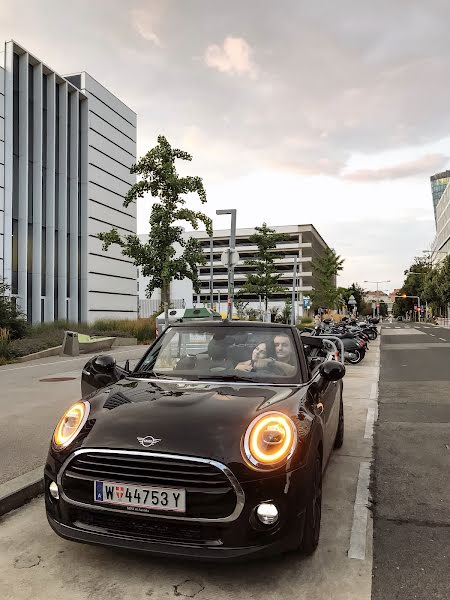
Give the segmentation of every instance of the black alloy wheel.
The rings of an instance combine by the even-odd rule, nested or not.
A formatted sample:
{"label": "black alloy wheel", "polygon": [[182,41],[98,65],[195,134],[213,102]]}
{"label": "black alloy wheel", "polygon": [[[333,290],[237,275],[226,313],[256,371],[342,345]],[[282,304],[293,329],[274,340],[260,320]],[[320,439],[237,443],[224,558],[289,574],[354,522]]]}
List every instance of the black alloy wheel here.
{"label": "black alloy wheel", "polygon": [[306,511],[301,550],[305,555],[311,555],[316,549],[319,541],[321,520],[322,492],[322,462],[319,452],[317,452],[314,463],[311,485],[311,493]]}
{"label": "black alloy wheel", "polygon": [[342,447],[344,440],[344,413],[343,400],[341,395],[340,404],[339,415],[339,419],[337,431],[334,443],[334,449],[338,449]]}

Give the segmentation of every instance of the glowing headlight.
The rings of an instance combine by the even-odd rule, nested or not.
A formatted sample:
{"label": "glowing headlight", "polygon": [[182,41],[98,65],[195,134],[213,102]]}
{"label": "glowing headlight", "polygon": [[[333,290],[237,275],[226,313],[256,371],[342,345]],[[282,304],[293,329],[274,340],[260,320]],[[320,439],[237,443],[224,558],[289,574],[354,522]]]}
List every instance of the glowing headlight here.
{"label": "glowing headlight", "polygon": [[53,445],[55,449],[60,450],[68,446],[76,437],[86,422],[89,412],[89,406],[88,402],[80,401],[71,406],[65,413],[59,422],[53,434]]}
{"label": "glowing headlight", "polygon": [[296,446],[297,440],[297,434],[295,426],[291,419],[282,413],[274,412],[267,412],[253,420],[247,430],[244,439],[243,448],[245,457],[253,466],[261,468],[272,468],[277,467],[290,458]]}

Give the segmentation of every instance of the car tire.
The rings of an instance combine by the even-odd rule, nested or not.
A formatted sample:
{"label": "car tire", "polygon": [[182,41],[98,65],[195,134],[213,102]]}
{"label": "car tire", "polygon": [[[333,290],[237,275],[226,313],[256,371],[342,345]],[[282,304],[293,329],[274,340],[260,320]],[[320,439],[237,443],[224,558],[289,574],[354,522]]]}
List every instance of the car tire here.
{"label": "car tire", "polygon": [[300,549],[303,554],[310,555],[316,550],[319,540],[320,533],[322,494],[322,461],[318,450],[314,460],[312,479],[311,491],[306,510],[302,541]]}
{"label": "car tire", "polygon": [[342,395],[341,396],[339,414],[339,419],[337,431],[334,443],[334,449],[338,449],[342,447],[344,440],[344,409]]}

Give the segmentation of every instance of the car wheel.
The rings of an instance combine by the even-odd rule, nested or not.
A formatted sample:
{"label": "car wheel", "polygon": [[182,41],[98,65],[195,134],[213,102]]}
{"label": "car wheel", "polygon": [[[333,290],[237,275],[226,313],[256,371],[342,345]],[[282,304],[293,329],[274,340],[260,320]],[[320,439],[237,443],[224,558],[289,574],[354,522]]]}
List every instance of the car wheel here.
{"label": "car wheel", "polygon": [[337,449],[342,447],[344,439],[344,413],[343,400],[341,395],[340,406],[339,415],[339,419],[337,431],[334,443],[334,448]]}
{"label": "car wheel", "polygon": [[319,453],[317,452],[314,464],[312,478],[312,485],[311,492],[306,511],[301,550],[304,554],[309,555],[313,553],[316,549],[319,541],[320,532],[321,516],[322,490],[322,461]]}

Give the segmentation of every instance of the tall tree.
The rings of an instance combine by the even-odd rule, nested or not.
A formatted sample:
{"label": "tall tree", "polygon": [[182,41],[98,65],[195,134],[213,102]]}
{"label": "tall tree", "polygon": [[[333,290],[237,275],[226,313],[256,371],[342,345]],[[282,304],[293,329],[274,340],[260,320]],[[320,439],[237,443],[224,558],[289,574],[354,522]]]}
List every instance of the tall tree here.
{"label": "tall tree", "polygon": [[16,339],[24,336],[28,327],[25,317],[21,311],[17,308],[10,295],[10,287],[3,278],[0,278],[0,329],[6,329],[11,339]]}
{"label": "tall tree", "polygon": [[267,312],[269,299],[272,294],[286,291],[286,289],[278,283],[280,275],[277,271],[275,264],[275,259],[279,258],[283,255],[276,251],[277,243],[290,239],[286,234],[278,233],[273,229],[269,228],[265,222],[261,227],[255,227],[256,233],[249,237],[250,241],[258,247],[255,259],[247,260],[243,264],[255,267],[255,272],[248,275],[246,281],[240,291],[239,296],[244,297],[250,295],[261,296],[264,300],[265,309]]}
{"label": "tall tree", "polygon": [[321,256],[315,261],[313,261],[313,270],[317,281],[315,289],[311,294],[313,302],[315,308],[321,307],[334,308],[338,301],[341,292],[336,288],[335,279],[339,272],[343,270],[344,259],[336,253],[334,249],[327,248]]}
{"label": "tall tree", "polygon": [[[183,194],[196,193],[203,205],[207,201],[202,179],[197,176],[188,176],[182,177],[178,174],[175,163],[176,159],[191,161],[193,157],[183,150],[172,148],[166,138],[160,134],[157,140],[157,144],[131,168],[131,173],[141,176],[139,181],[130,188],[123,204],[125,208],[149,192],[153,198],[157,199],[153,204],[149,221],[150,229],[147,243],[142,243],[136,234],[120,235],[116,229],[97,235],[103,243],[103,249],[107,250],[112,243],[121,246],[123,255],[133,259],[134,265],[141,268],[142,276],[150,278],[146,293],[149,298],[155,289],[160,288],[166,323],[168,322],[168,310],[170,299],[170,284],[173,279],[190,279],[196,292],[200,292],[200,284],[198,276],[198,266],[205,263],[205,257],[199,242],[195,238],[182,238],[183,229],[179,223],[184,221],[190,224],[194,229],[198,229],[200,221],[204,224],[208,234],[212,236],[212,220],[204,214],[188,209]],[[177,243],[181,249],[181,255],[176,249]]]}

